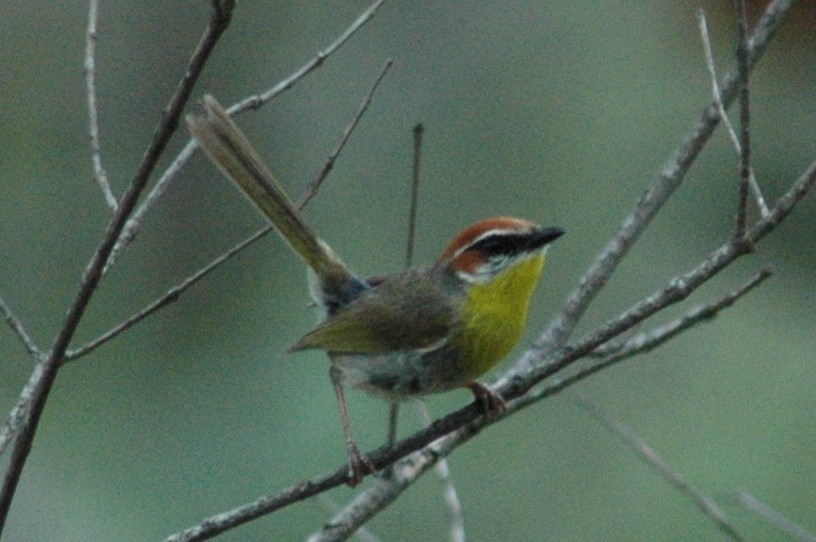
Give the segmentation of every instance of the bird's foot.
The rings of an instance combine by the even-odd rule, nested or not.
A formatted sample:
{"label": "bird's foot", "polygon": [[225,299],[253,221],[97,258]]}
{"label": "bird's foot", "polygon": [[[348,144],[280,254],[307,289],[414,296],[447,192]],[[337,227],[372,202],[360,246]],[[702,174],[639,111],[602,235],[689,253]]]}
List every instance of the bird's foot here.
{"label": "bird's foot", "polygon": [[495,419],[507,410],[507,404],[501,396],[478,381],[475,381],[468,385],[474,396],[477,405],[484,416]]}
{"label": "bird's foot", "polygon": [[348,462],[349,472],[349,478],[346,484],[350,487],[355,487],[361,482],[366,475],[376,473],[376,469],[371,461],[367,457],[362,454],[354,441],[347,443]]}

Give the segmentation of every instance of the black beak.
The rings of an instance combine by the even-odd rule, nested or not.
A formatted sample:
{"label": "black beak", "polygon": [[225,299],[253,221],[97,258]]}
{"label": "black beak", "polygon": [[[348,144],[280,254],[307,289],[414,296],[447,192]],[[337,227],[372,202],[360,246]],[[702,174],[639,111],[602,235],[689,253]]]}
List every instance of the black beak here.
{"label": "black beak", "polygon": [[546,228],[533,230],[528,236],[523,248],[524,251],[532,252],[549,244],[565,234],[565,230],[558,227],[550,227]]}

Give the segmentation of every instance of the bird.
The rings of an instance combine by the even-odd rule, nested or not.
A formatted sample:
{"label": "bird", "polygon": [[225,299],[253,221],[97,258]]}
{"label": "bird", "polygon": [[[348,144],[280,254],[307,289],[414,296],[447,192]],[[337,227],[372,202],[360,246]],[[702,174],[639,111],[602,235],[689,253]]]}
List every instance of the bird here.
{"label": "bird", "polygon": [[462,388],[469,388],[484,415],[496,416],[507,408],[503,398],[477,379],[496,365],[509,353],[523,332],[531,299],[542,270],[549,245],[565,233],[560,227],[544,227],[523,218],[500,216],[479,220],[452,238],[434,263],[370,279],[360,279],[304,219],[241,130],[211,95],[203,97],[204,115],[187,115],[186,124],[198,143],[216,165],[273,224],[280,235],[308,266],[310,293],[323,312],[322,321],[287,350],[293,352],[315,349],[327,352],[330,363],[329,375],[335,392],[346,442],[349,486],[355,486],[375,468],[360,451],[352,435],[343,388],[349,386],[396,403],[405,399]]}

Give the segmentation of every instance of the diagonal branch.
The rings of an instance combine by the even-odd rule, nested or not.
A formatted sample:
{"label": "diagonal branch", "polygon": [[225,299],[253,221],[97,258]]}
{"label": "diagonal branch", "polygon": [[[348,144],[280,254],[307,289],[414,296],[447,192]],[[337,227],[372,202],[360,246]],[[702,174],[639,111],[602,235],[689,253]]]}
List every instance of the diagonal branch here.
{"label": "diagonal branch", "polygon": [[[652,186],[641,198],[632,214],[627,217],[614,237],[603,249],[583,277],[578,286],[569,296],[562,310],[552,324],[537,341],[541,349],[551,349],[564,344],[600,289],[604,286],[618,265],[657,213],[683,181],[685,175],[719,123],[718,106],[712,102],[666,164]],[[790,9],[793,0],[776,0],[769,5],[748,42],[749,67],[753,67],[762,56],[771,38]],[[739,82],[739,70],[733,67],[722,84],[722,103],[728,106],[735,97]],[[530,367],[542,353],[532,348],[517,364],[518,368]]]}
{"label": "diagonal branch", "polygon": [[[695,307],[684,315],[663,325],[659,326],[648,332],[635,335],[627,340],[612,351],[604,354],[605,360],[598,365],[608,366],[630,357],[651,351],[683,332],[703,322],[715,318],[722,310],[731,306],[740,298],[762,283],[773,274],[773,267],[769,265],[763,268],[744,284],[713,302]],[[599,347],[593,354],[601,350]]]}
{"label": "diagonal branch", "polygon": [[158,298],[138,312],[108,331],[78,348],[67,352],[64,361],[71,361],[85,355],[99,347],[165,306],[178,300],[182,293],[248,246],[271,231],[273,227],[268,225],[253,234],[178,284],[169,289],[165,294]]}
{"label": "diagonal branch", "polygon": [[4,453],[8,446],[23,424],[27,414],[35,388],[42,379],[44,366],[42,362],[38,362],[35,366],[26,384],[23,388],[15,405],[10,412],[5,422],[0,430],[0,456]]}
{"label": "diagonal branch", "polygon": [[714,251],[700,264],[689,272],[671,279],[664,288],[652,294],[575,343],[545,357],[541,362],[521,377],[513,369],[502,379],[502,395],[518,396],[526,392],[534,385],[559,371],[611,339],[668,306],[684,299],[696,289],[740,257],[751,252],[754,244],[774,229],[785,218],[812,187],[816,179],[816,161],[814,161],[777,202],[767,217],[761,219],[747,232],[744,240],[732,239]]}
{"label": "diagonal branch", "polygon": [[790,519],[784,516],[767,504],[761,501],[746,491],[740,491],[737,496],[737,500],[739,504],[763,518],[796,541],[803,542],[816,542],[816,537],[811,533]]}
{"label": "diagonal branch", "polygon": [[[304,65],[289,76],[264,93],[251,96],[227,108],[229,115],[236,115],[251,109],[257,109],[291,88],[303,78],[324,64],[326,59],[337,51],[371,19],[385,0],[377,0],[356,19],[339,37]],[[169,184],[184,166],[198,147],[195,139],[190,138],[184,147],[157,181],[145,200],[129,220],[116,245],[111,256],[109,266],[114,264],[122,251],[133,239],[140,228],[146,214],[154,204],[166,191]]]}
{"label": "diagonal branch", "polygon": [[0,493],[0,532],[4,525],[23,469],[29,454],[42,412],[69,344],[102,277],[103,270],[129,215],[133,210],[158,160],[178,125],[184,107],[207,59],[229,24],[235,0],[213,0],[212,14],[208,26],[191,58],[186,71],[160,121],[154,135],[136,172],[84,273],[77,292],[68,310],[65,320],[56,337],[47,358],[37,367],[43,371],[32,390],[28,416],[22,425],[15,443]]}
{"label": "diagonal branch", "polygon": [[619,437],[648,464],[654,468],[679,491],[694,502],[702,512],[714,522],[724,534],[733,540],[742,541],[747,540],[739,532],[715,502],[700,491],[692,486],[676,471],[669,466],[645,441],[619,420],[598,406],[583,394],[578,394],[577,403],[595,418],[602,422]]}
{"label": "diagonal branch", "polygon": [[272,88],[262,94],[250,96],[228,108],[228,114],[234,115],[250,109],[257,109],[283,92],[288,90],[298,81],[322,65],[324,61],[341,47],[363,26],[374,16],[385,0],[377,0],[368,8],[330,45],[316,54],[311,60],[287,78],[280,82]]}
{"label": "diagonal branch", "polygon": [[315,180],[308,185],[297,204],[297,209],[302,210],[305,206],[318,192],[324,181],[333,168],[337,158],[344,148],[350,138],[352,133],[367,110],[378,87],[388,71],[393,65],[393,60],[389,58],[375,79],[368,93],[359,106],[355,115],[344,131],[343,135],[335,148],[328,157],[323,167]]}

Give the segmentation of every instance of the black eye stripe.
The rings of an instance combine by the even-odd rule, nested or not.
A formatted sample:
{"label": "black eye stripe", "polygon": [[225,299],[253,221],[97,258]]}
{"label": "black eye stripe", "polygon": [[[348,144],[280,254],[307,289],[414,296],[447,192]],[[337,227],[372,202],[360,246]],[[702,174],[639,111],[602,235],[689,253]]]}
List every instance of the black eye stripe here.
{"label": "black eye stripe", "polygon": [[484,254],[495,256],[501,255],[510,256],[538,249],[560,237],[565,232],[558,228],[548,228],[543,230],[537,229],[522,233],[498,233],[490,234],[469,246],[467,250],[476,250]]}
{"label": "black eye stripe", "polygon": [[469,250],[476,250],[485,254],[496,255],[502,254],[507,255],[513,254],[519,252],[527,241],[527,237],[518,236],[514,236],[503,234],[489,236],[480,240],[469,247]]}

